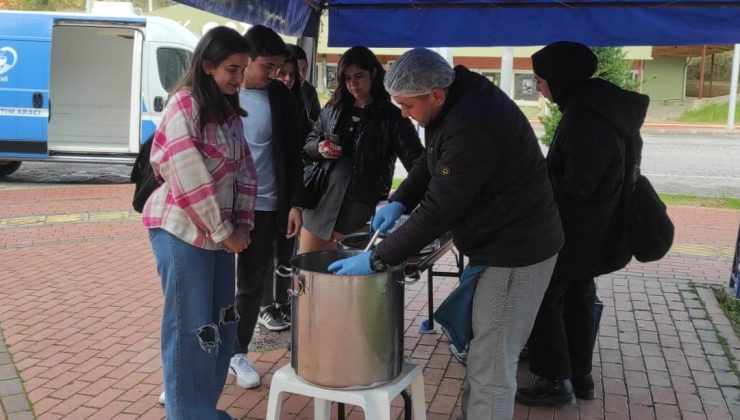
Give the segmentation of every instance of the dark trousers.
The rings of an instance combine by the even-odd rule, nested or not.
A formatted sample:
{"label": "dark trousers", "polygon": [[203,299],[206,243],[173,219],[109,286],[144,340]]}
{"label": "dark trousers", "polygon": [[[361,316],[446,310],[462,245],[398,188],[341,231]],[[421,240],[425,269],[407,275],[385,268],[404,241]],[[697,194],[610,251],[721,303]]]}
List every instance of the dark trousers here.
{"label": "dark trousers", "polygon": [[594,311],[596,295],[594,277],[579,277],[566,274],[556,267],[540,308],[528,343],[529,355],[529,364],[531,372],[541,377],[553,379],[562,379],[590,374],[591,370],[594,335]]}
{"label": "dark trousers", "polygon": [[288,290],[291,285],[291,268],[290,259],[294,256],[296,239],[294,238],[288,239],[282,234],[278,234],[276,241],[276,265],[274,279],[268,283],[268,286],[264,288],[262,303],[263,307],[276,303],[281,305],[289,303]]}
{"label": "dark trousers", "polygon": [[255,211],[254,229],[250,232],[251,242],[248,248],[239,253],[237,261],[237,282],[236,305],[240,318],[237,330],[237,338],[235,348],[235,353],[247,353],[256,325],[265,286],[271,284],[274,268],[276,225],[276,212],[262,211]]}

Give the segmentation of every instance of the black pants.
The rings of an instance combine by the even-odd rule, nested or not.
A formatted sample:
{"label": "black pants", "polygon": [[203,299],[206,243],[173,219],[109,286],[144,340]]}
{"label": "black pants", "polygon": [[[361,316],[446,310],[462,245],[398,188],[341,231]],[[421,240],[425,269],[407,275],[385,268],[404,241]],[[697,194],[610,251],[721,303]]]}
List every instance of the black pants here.
{"label": "black pants", "polygon": [[236,300],[237,310],[240,316],[237,331],[237,338],[235,348],[235,353],[247,353],[257,321],[264,289],[266,285],[271,285],[274,269],[276,226],[276,212],[255,211],[254,227],[250,235],[252,241],[248,248],[239,253],[237,263],[237,287]]}
{"label": "black pants", "polygon": [[594,335],[594,311],[596,295],[594,277],[574,277],[564,273],[556,267],[540,308],[528,343],[530,371],[538,376],[553,379],[562,379],[590,374],[591,370]]}
{"label": "black pants", "polygon": [[294,254],[296,238],[286,239],[283,234],[278,234],[276,241],[276,263],[274,273],[274,279],[268,282],[264,289],[261,307],[268,306],[274,303],[282,304],[287,304],[289,300],[287,292],[291,285],[291,267],[290,260]]}

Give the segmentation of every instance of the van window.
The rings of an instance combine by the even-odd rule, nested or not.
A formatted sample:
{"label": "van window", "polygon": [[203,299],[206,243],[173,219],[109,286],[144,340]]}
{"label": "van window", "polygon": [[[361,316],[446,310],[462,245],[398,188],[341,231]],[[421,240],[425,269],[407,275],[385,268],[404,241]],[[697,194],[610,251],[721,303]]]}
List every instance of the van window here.
{"label": "van window", "polygon": [[165,90],[170,93],[177,83],[187,70],[191,59],[192,53],[186,50],[174,48],[158,48],[157,53],[158,70],[160,81]]}

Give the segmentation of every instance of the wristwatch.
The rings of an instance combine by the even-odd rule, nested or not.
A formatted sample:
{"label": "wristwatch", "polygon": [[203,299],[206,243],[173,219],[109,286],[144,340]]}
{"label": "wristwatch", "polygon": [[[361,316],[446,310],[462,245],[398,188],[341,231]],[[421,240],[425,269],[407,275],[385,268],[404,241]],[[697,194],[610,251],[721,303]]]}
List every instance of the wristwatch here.
{"label": "wristwatch", "polygon": [[381,272],[386,270],[388,266],[380,257],[377,253],[375,249],[372,249],[370,256],[370,268],[375,272]]}

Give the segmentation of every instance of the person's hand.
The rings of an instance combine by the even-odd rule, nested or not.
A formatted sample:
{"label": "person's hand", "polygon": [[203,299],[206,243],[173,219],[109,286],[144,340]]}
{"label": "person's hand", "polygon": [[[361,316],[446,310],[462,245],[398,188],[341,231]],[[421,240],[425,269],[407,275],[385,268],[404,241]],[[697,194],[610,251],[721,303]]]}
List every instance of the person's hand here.
{"label": "person's hand", "polygon": [[222,242],[223,247],[227,252],[234,253],[238,253],[247,248],[247,247],[251,241],[248,233],[246,234],[238,229],[235,229],[229,237]]}
{"label": "person's hand", "polygon": [[339,158],[342,154],[342,147],[332,142],[328,139],[326,139],[318,143],[319,154],[326,159],[335,159]]}
{"label": "person's hand", "polygon": [[288,216],[288,220],[286,230],[286,239],[290,239],[296,236],[300,231],[303,225],[302,220],[302,211],[298,208],[294,207],[289,210]]}
{"label": "person's hand", "polygon": [[364,275],[373,273],[370,264],[370,251],[366,251],[349,258],[338,260],[328,266],[327,270],[338,275]]}
{"label": "person's hand", "polygon": [[379,231],[383,234],[395,224],[395,223],[406,210],[405,206],[401,203],[397,201],[393,201],[388,204],[380,208],[371,219],[371,227],[373,231]]}

